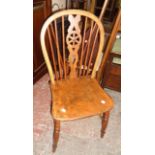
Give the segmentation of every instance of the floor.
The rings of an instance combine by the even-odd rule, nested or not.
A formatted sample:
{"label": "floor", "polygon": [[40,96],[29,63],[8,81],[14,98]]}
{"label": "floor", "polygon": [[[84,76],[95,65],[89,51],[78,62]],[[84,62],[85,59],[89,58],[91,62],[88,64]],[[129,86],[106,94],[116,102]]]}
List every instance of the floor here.
{"label": "floor", "polygon": [[[106,133],[103,139],[100,138],[101,120],[99,116],[96,116],[84,119],[74,121],[64,122],[61,124],[61,128],[60,137],[57,149],[54,155],[121,155],[121,127],[120,129],[121,123],[121,93],[107,89],[105,89],[113,98],[115,102],[115,106],[111,113],[110,119]],[[50,106],[51,100],[50,91],[48,83],[49,78],[48,74],[44,75],[33,87],[34,91],[34,108],[33,106],[34,114],[33,119],[34,119],[33,123],[34,129],[33,139],[34,143],[34,155],[52,155],[52,144],[53,122],[52,117],[50,114]]]}

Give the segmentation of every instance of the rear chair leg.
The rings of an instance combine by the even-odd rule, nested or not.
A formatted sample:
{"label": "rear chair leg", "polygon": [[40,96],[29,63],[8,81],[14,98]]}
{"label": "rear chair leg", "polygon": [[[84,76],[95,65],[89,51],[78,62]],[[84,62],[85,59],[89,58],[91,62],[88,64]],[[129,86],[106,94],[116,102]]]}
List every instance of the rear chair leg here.
{"label": "rear chair leg", "polygon": [[57,147],[57,144],[59,139],[60,125],[60,121],[59,120],[55,120],[54,118],[54,125],[53,138],[53,152],[55,152]]}
{"label": "rear chair leg", "polygon": [[102,125],[101,130],[101,137],[102,139],[105,133],[105,130],[107,126],[110,114],[110,111],[108,111],[104,113],[103,112],[101,127]]}

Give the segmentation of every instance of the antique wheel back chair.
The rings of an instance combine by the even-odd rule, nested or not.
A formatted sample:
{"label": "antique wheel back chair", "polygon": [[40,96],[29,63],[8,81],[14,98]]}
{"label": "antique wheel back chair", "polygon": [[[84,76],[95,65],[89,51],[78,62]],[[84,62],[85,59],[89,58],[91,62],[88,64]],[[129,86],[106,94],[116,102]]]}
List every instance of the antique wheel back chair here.
{"label": "antique wheel back chair", "polygon": [[[59,137],[60,125],[60,121],[66,121],[78,119],[91,116],[103,114],[102,118],[101,129],[101,137],[103,137],[108,120],[109,116],[109,112],[113,106],[113,101],[111,97],[101,88],[96,79],[96,73],[99,67],[99,62],[103,48],[104,40],[104,31],[103,26],[100,20],[94,15],[92,13],[80,10],[65,10],[56,13],[49,17],[45,22],[42,28],[40,37],[43,55],[47,66],[51,81],[50,85],[52,97],[52,106],[51,111],[54,121],[53,144],[53,153],[56,149]],[[90,27],[89,28],[90,30],[89,37],[86,33],[88,28],[87,26],[89,22]],[[95,44],[98,40],[99,44]]]}

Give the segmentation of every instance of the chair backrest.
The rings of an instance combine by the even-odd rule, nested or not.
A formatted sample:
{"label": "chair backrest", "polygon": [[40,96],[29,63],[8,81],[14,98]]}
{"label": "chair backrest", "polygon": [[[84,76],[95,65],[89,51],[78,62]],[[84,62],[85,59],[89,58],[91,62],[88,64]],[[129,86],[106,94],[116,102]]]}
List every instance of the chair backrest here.
{"label": "chair backrest", "polygon": [[95,78],[96,72],[103,48],[104,40],[104,31],[103,26],[100,20],[96,16],[89,12],[81,10],[65,10],[56,13],[50,16],[45,22],[42,28],[40,37],[41,41],[41,45],[43,54],[50,76],[51,81],[54,85],[56,79],[57,80],[72,78],[76,78],[82,76],[91,76],[91,78]]}

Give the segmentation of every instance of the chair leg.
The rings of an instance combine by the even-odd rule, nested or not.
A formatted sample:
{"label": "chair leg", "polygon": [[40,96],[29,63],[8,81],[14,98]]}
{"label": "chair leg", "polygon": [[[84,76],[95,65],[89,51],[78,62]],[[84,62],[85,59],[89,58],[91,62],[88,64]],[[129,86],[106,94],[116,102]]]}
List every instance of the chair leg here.
{"label": "chair leg", "polygon": [[57,147],[57,144],[59,139],[60,125],[60,121],[58,120],[54,120],[54,125],[53,138],[53,152],[55,152]]}
{"label": "chair leg", "polygon": [[103,112],[101,127],[102,125],[101,130],[101,137],[102,139],[105,133],[105,130],[107,126],[110,114],[110,111],[108,111],[104,113]]}

